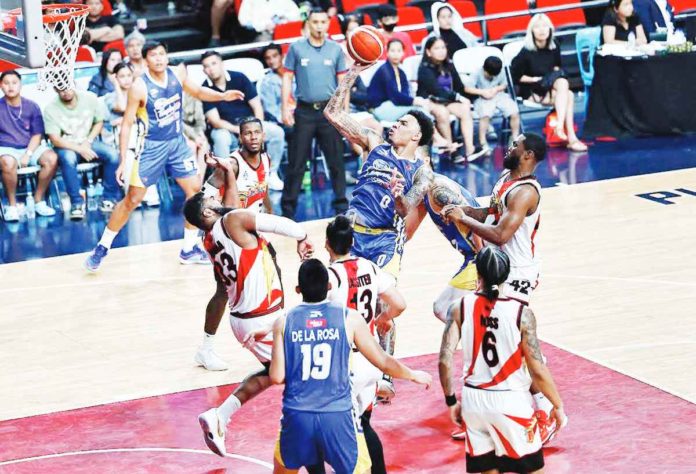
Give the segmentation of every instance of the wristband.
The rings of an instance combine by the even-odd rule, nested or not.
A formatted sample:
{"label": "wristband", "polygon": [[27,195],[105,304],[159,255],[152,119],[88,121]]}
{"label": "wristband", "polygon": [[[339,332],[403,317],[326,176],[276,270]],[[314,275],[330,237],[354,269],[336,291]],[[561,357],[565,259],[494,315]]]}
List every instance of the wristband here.
{"label": "wristband", "polygon": [[445,400],[448,407],[449,407],[453,406],[457,404],[457,400],[456,395],[452,394],[454,395],[449,395],[445,396]]}

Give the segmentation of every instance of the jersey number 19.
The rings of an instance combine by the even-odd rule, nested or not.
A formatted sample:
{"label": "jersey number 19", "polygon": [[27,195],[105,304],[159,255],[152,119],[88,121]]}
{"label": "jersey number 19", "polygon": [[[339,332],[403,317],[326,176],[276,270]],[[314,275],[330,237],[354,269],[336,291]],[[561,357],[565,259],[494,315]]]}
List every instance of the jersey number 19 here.
{"label": "jersey number 19", "polygon": [[332,348],[328,343],[321,343],[316,345],[304,344],[300,346],[302,357],[302,380],[306,381],[311,378],[315,380],[324,380],[328,378],[331,370]]}

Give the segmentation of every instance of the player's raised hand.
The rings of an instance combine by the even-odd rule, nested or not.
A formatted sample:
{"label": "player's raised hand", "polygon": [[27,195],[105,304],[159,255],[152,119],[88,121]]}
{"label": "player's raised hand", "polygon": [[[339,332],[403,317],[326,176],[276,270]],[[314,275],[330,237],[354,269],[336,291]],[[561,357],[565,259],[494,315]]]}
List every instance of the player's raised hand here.
{"label": "player's raised hand", "polygon": [[428,389],[432,383],[432,377],[430,373],[424,371],[416,370],[412,370],[412,376],[411,380],[418,384],[425,385],[425,388]]}
{"label": "player's raised hand", "polygon": [[405,181],[403,177],[398,171],[398,170],[394,168],[391,175],[389,182],[387,186],[390,191],[395,198],[397,198],[403,194],[404,188],[404,183]]}
{"label": "player's raised hand", "polygon": [[377,330],[380,335],[385,335],[390,332],[394,325],[393,320],[384,318],[379,315],[376,319],[376,326]]}
{"label": "player's raised hand", "polygon": [[212,167],[218,169],[222,169],[226,173],[233,170],[233,165],[231,160],[226,160],[221,158],[214,155],[209,151],[205,156],[205,160],[206,164]]}
{"label": "player's raised hand", "polygon": [[228,101],[243,100],[245,96],[243,92],[238,90],[226,90],[228,91],[223,92],[223,99],[224,101]]}
{"label": "player's raised hand", "polygon": [[461,404],[458,400],[455,405],[448,407],[451,421],[458,427],[463,427],[464,423],[462,416],[461,409]]}
{"label": "player's raised hand", "polygon": [[453,204],[449,204],[441,210],[440,214],[444,221],[448,224],[456,220],[463,218],[465,214],[461,206]]}
{"label": "player's raised hand", "polygon": [[304,240],[298,241],[297,246],[297,251],[300,258],[303,261],[312,257],[314,251],[314,247],[310,240],[306,236]]}

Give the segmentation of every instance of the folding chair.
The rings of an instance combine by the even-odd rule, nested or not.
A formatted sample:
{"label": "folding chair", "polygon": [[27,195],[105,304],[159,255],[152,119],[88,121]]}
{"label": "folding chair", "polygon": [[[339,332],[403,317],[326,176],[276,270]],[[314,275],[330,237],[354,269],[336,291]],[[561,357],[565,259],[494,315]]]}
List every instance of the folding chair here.
{"label": "folding chair", "polygon": [[575,40],[576,44],[576,51],[579,67],[581,77],[583,81],[585,93],[584,103],[585,113],[587,110],[587,106],[589,102],[589,96],[594,75],[594,56],[600,44],[601,27],[585,28],[577,32]]}
{"label": "folding chair", "polygon": [[[497,40],[509,36],[524,34],[531,17],[528,13],[524,15],[490,20],[486,22],[486,27],[488,40]],[[526,0],[486,0],[484,7],[484,11],[485,15],[492,15],[517,11],[528,11],[529,8]]]}

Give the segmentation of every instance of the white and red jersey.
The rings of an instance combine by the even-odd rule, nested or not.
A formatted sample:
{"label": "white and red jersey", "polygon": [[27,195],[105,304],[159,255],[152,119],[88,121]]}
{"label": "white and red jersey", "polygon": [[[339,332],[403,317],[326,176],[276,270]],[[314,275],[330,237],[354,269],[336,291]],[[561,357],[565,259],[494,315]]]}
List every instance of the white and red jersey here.
{"label": "white and red jersey", "polygon": [[470,294],[463,297],[461,303],[462,325],[461,329],[464,376],[464,382],[466,386],[480,389],[517,391],[528,392],[531,383],[531,379],[524,367],[524,358],[521,347],[520,321],[524,307],[523,303],[512,299],[500,298],[494,302],[479,294]]}
{"label": "white and red jersey", "polygon": [[[539,202],[534,213],[525,217],[522,223],[511,239],[500,247],[509,257],[511,268],[518,267],[537,267],[538,274],[538,261],[536,256],[534,239],[540,224],[541,203]],[[497,223],[508,208],[507,198],[511,191],[521,186],[533,186],[541,198],[541,187],[535,177],[529,176],[518,179],[509,179],[509,172],[506,172],[498,181],[494,187],[491,198],[491,206],[496,209],[492,223]]]}
{"label": "white and red jersey", "polygon": [[254,249],[243,249],[230,238],[225,229],[222,217],[214,225],[211,231],[206,233],[204,240],[204,245],[213,263],[217,279],[223,283],[227,290],[230,311],[232,316],[244,318],[256,317],[271,313],[283,307],[283,291],[278,269],[273,255],[266,240],[261,235],[256,235],[257,245]]}
{"label": "white and red jersey", "polygon": [[329,281],[332,286],[328,297],[330,301],[346,306],[359,312],[365,320],[372,334],[374,334],[374,320],[377,315],[377,305],[378,297],[394,285],[394,279],[383,271],[372,262],[364,258],[351,256],[334,262],[329,265]]}
{"label": "white and red jersey", "polygon": [[[267,153],[264,152],[260,153],[260,162],[258,167],[254,168],[244,159],[239,150],[236,150],[229,155],[229,159],[235,160],[238,165],[238,172],[236,178],[240,201],[242,208],[251,210],[255,212],[261,212],[263,206],[263,202],[268,192],[268,188],[267,179],[270,172],[270,159]],[[225,189],[224,185],[219,188],[220,198],[224,197]]]}

